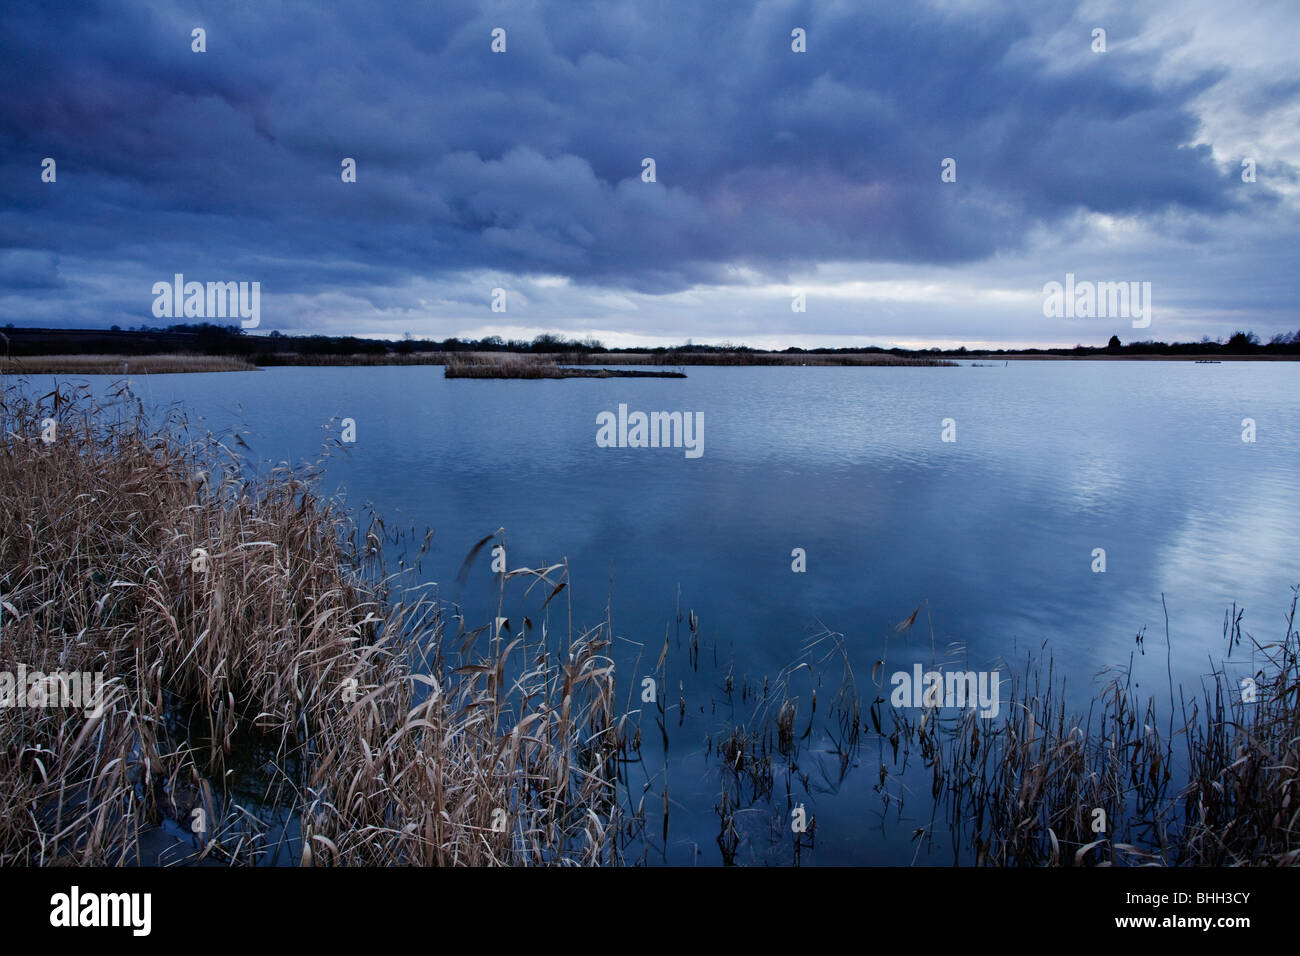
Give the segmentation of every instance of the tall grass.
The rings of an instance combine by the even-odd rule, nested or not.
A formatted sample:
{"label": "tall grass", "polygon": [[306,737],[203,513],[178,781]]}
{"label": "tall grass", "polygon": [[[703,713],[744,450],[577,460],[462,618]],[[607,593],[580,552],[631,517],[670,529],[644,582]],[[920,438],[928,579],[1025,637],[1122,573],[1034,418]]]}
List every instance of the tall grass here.
{"label": "tall grass", "polygon": [[[447,632],[439,604],[382,567],[382,521],[361,534],[316,492],[312,477],[283,468],[250,479],[226,443],[210,436],[182,442],[188,426],[177,414],[153,429],[140,409],[111,414],[70,389],[32,400],[10,386],[0,402],[5,441],[0,459],[0,593],[3,599],[0,659],[6,668],[103,671],[112,686],[102,715],[55,709],[0,708],[0,780],[7,809],[0,823],[0,864],[115,864],[142,861],[141,838],[167,818],[187,833],[200,824],[195,853],[230,862],[257,863],[282,848],[255,806],[281,806],[302,821],[301,862],[458,864],[610,861],[617,850],[618,819],[612,797],[613,680],[604,626],[565,640],[536,641],[501,629]],[[241,801],[225,785],[248,751],[271,755],[259,798]],[[514,572],[558,587],[564,568]],[[54,442],[41,440],[47,417],[59,422]]]}
{"label": "tall grass", "polygon": [[[878,692],[861,697],[841,635],[825,629],[809,640],[802,662],[783,671],[770,687],[766,679],[753,707],[718,749],[722,785],[719,844],[734,857],[736,813],[771,801],[783,780],[787,813],[799,779],[842,780],[859,762],[878,769],[881,815],[902,824],[905,804],[919,798],[913,787],[924,780],[930,790],[908,814],[923,821],[913,832],[914,842],[950,853],[954,864],[998,866],[1189,865],[1197,866],[1296,865],[1300,860],[1300,638],[1295,619],[1298,589],[1279,640],[1253,644],[1259,660],[1250,700],[1221,664],[1206,678],[1201,700],[1186,701],[1171,682],[1167,702],[1136,694],[1128,667],[1118,670],[1082,712],[1069,709],[1062,678],[1047,661],[1028,661],[1010,680],[1000,719],[981,719],[975,709],[895,709],[886,701],[886,661],[877,661],[872,680]],[[786,836],[788,858],[795,861],[816,832]],[[807,687],[801,696],[791,688],[796,672],[812,684],[810,714]],[[818,714],[817,691],[827,680],[830,702]],[[1229,636],[1229,648],[1241,642],[1239,629]]]}
{"label": "tall grass", "polygon": [[115,355],[85,355],[74,354],[16,357],[0,356],[0,372],[7,374],[151,374],[237,371],[254,371],[257,367],[246,360],[232,356],[212,356],[193,354]]}
{"label": "tall grass", "polygon": [[386,366],[435,366],[444,364],[448,356],[461,353],[437,352],[386,353],[312,353],[283,352],[258,352],[251,357],[260,366],[266,367],[281,366],[369,367]]}
{"label": "tall grass", "polygon": [[688,366],[950,366],[958,364],[944,359],[924,357],[902,357],[883,353],[801,354],[755,352],[571,353],[442,351],[436,352],[333,354],[262,352],[249,357],[188,354],[129,355],[54,355],[0,358],[0,371],[9,374],[154,374],[188,372],[243,371],[272,366],[447,366],[447,377],[547,378],[584,377],[563,366],[607,365]]}
{"label": "tall grass", "polygon": [[551,357],[567,364],[593,364],[699,366],[903,366],[927,367],[956,366],[960,363],[941,358],[896,356],[888,353],[791,353],[754,351],[742,352],[701,352],[669,350],[661,353],[595,353],[577,352]]}
{"label": "tall grass", "polygon": [[548,356],[512,353],[486,354],[477,353],[473,354],[452,353],[446,356],[444,375],[448,378],[504,378],[527,379],[559,379],[565,377],[565,371]]}
{"label": "tall grass", "polygon": [[556,364],[555,356],[505,353],[450,354],[446,360],[444,374],[447,378],[509,379],[544,379],[636,377],[685,378],[685,373],[674,371],[654,371],[642,370],[577,368]]}

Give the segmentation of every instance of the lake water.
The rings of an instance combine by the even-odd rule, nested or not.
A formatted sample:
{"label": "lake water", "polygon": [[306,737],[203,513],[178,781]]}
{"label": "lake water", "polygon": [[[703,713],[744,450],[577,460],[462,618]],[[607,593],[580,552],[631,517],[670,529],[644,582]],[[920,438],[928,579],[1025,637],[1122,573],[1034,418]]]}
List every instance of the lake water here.
{"label": "lake water", "polygon": [[[680,608],[697,614],[702,634],[738,675],[773,675],[799,657],[802,641],[823,626],[843,634],[863,687],[895,626],[921,605],[915,629],[889,640],[888,671],[931,661],[931,646],[961,645],[972,668],[1023,664],[1026,653],[1051,654],[1069,679],[1072,699],[1085,699],[1101,669],[1134,661],[1138,685],[1164,690],[1167,679],[1162,594],[1168,609],[1174,680],[1191,688],[1224,655],[1223,614],[1234,601],[1246,610],[1243,629],[1262,641],[1281,637],[1292,586],[1300,582],[1300,364],[1246,363],[1012,361],[1004,367],[878,368],[686,368],[687,379],[445,380],[440,367],[278,368],[256,372],[132,377],[133,390],[147,402],[181,402],[216,432],[241,424],[253,457],[294,462],[314,459],[343,416],[356,420],[356,441],[328,459],[325,481],[356,508],[371,502],[391,525],[435,528],[434,549],[422,569],[475,625],[489,621],[497,606],[486,551],[462,588],[455,575],[472,544],[504,526],[511,568],[569,561],[575,624],[596,622],[610,602],[624,684],[632,684],[639,643],[649,671]],[[672,705],[681,679],[696,732],[673,738],[673,831],[660,861],[717,863],[716,784],[709,780],[702,733],[722,718],[717,671],[687,669],[684,650],[670,665]],[[870,787],[877,762],[866,756],[862,771],[829,791],[806,795],[818,820],[817,848],[805,863],[909,862],[908,826],[881,829]],[[703,455],[692,459],[680,448],[598,448],[596,416],[623,404],[630,410],[703,413]],[[806,550],[806,573],[791,571],[795,547]],[[1255,421],[1256,441],[1242,441],[1245,418]],[[1096,548],[1105,550],[1105,573],[1092,571]],[[954,420],[956,441],[943,442],[944,419]],[[102,394],[113,378],[88,378]],[[46,390],[54,377],[40,375],[31,383]],[[1134,641],[1145,627],[1145,657]]]}

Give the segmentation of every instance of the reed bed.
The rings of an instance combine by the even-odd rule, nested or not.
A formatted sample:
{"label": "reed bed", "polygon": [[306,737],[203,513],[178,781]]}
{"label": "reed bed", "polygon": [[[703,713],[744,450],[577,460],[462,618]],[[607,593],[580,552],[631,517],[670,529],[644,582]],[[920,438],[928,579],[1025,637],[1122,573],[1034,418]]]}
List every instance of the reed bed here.
{"label": "reed bed", "polygon": [[[63,389],[34,400],[9,386],[0,402],[4,441],[0,464],[0,660],[6,669],[101,671],[109,681],[102,712],[24,707],[0,708],[0,782],[7,808],[0,822],[0,865],[151,863],[141,845],[165,823],[191,843],[187,859],[251,864],[282,857],[287,834],[262,812],[272,807],[301,822],[300,861],[305,864],[610,863],[617,853],[618,810],[612,799],[613,678],[604,626],[564,640],[511,634],[508,620],[484,631],[446,633],[442,606],[382,565],[383,521],[361,533],[315,491],[313,476],[281,468],[249,478],[228,443],[211,436],[186,441],[187,424],[176,412],[154,428],[141,410],[96,408],[81,390]],[[231,781],[246,780],[249,754],[264,756],[256,799],[241,799]],[[564,568],[518,569],[501,580],[524,577],[560,588]]]}
{"label": "reed bed", "polygon": [[[250,357],[256,367],[287,366],[456,366],[462,368],[500,365],[507,368],[537,367],[553,370],[563,366],[838,366],[908,366],[925,367],[954,366],[960,363],[940,358],[898,356],[886,353],[794,354],[775,352],[688,352],[671,350],[662,353],[556,352],[448,351],[335,354],[319,354],[288,352],[257,352]],[[42,371],[80,371],[79,367],[62,365],[63,356],[42,357]],[[195,368],[200,371],[243,370],[249,362],[237,357],[212,357],[213,361],[239,363],[230,367]],[[118,357],[105,355],[105,371],[121,371],[120,357],[133,362],[149,360],[155,356]],[[20,368],[14,358],[12,371],[37,371],[27,366]],[[508,377],[562,377],[558,374],[543,375],[513,375]],[[84,356],[77,358],[94,359],[99,357]],[[27,364],[35,359],[22,359]]]}
{"label": "reed bed", "polygon": [[446,362],[444,374],[448,378],[504,379],[548,379],[634,377],[686,378],[683,372],[614,369],[575,368],[556,364],[551,356],[496,354],[495,355],[449,356]]}
{"label": "reed bed", "polygon": [[[190,372],[248,371],[271,366],[373,367],[384,366],[447,366],[446,377],[491,378],[544,378],[632,376],[632,372],[603,369],[594,373],[575,369],[571,366],[873,366],[951,366],[959,364],[945,359],[905,357],[876,353],[823,354],[666,352],[662,353],[611,353],[565,352],[560,353],[441,351],[436,352],[329,354],[258,352],[249,357],[189,354],[130,355],[44,355],[0,358],[0,372],[10,374],[156,374]],[[644,373],[663,377],[685,377],[681,372]]]}
{"label": "reed bed", "polygon": [[949,367],[960,363],[941,358],[899,356],[887,353],[791,353],[752,351],[744,352],[701,352],[669,350],[664,352],[626,353],[598,353],[577,352],[549,357],[567,364],[669,365],[674,366],[832,366],[839,367],[884,366]]}
{"label": "reed bed", "polygon": [[[1084,713],[1071,712],[1052,661],[1030,661],[1008,681],[1010,697],[1001,701],[1002,717],[982,720],[974,709],[894,709],[874,675],[887,672],[884,659],[872,671],[877,694],[861,697],[841,635],[824,629],[808,640],[802,660],[759,688],[741,677],[741,697],[754,700],[746,720],[733,726],[716,751],[723,790],[717,807],[724,862],[738,853],[734,824],[738,812],[782,801],[787,816],[802,785],[807,798],[838,785],[859,764],[876,768],[882,818],[904,819],[904,804],[919,797],[912,788],[921,780],[930,785],[910,814],[925,820],[911,835],[918,846],[950,854],[953,864],[984,866],[1108,866],[1112,865],[1291,866],[1300,862],[1300,632],[1296,628],[1297,588],[1279,640],[1253,644],[1259,665],[1250,680],[1251,697],[1221,664],[1206,678],[1200,699],[1188,700],[1170,683],[1168,703],[1137,695],[1131,683],[1131,665],[1114,672]],[[784,860],[797,863],[815,834],[815,821],[804,834],[774,829],[772,843],[785,845]],[[1225,628],[1229,653],[1241,644],[1240,615]],[[817,689],[828,703],[817,719]],[[915,614],[898,631],[912,628]]]}
{"label": "reed bed", "polygon": [[558,379],[566,377],[565,371],[549,357],[529,354],[514,354],[510,353],[462,355],[453,353],[448,355],[444,364],[444,373],[446,378],[501,378],[524,379]]}
{"label": "reed bed", "polygon": [[835,354],[763,352],[700,352],[669,350],[664,352],[638,352],[620,353],[579,351],[547,353],[475,352],[428,353],[431,363],[464,368],[499,365],[506,369],[535,367],[553,370],[569,366],[609,365],[628,366],[903,366],[927,367],[956,366],[960,363],[941,358],[896,356],[888,353],[851,353]]}
{"label": "reed bed", "polygon": [[291,352],[256,352],[252,358],[260,367],[280,366],[365,367],[392,366],[436,366],[444,364],[448,356],[461,353],[437,352],[386,353],[323,353],[319,354]]}
{"label": "reed bed", "polygon": [[258,367],[243,359],[232,356],[212,356],[191,354],[117,355],[43,355],[20,357],[0,356],[0,374],[104,374],[125,375],[239,371],[254,371]]}

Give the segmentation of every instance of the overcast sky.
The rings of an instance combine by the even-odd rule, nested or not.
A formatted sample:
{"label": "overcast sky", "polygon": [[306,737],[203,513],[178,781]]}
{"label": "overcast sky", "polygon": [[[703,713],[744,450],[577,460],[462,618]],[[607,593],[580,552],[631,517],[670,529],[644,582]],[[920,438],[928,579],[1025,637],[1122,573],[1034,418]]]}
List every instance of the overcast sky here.
{"label": "overcast sky", "polygon": [[[187,280],[261,282],[261,332],[529,338],[545,330],[622,345],[733,341],[757,346],[1103,344],[1109,336],[1170,341],[1300,329],[1300,55],[1300,6],[1293,2],[931,2],[577,2],[150,3],[58,4],[5,0],[0,25],[0,322],[57,327],[168,325],[153,315],[153,284],[183,272]],[[1138,331],[1127,318],[1045,318],[1043,285],[1076,280],[1151,282],[1152,325]],[[356,159],[356,183],[341,181],[343,158]],[[944,158],[956,160],[956,182],[940,181]],[[192,52],[194,28],[206,30],[206,53]],[[493,29],[505,29],[505,53],[492,52]],[[56,181],[42,182],[44,158],[56,160]],[[494,288],[505,289],[505,313],[491,310]],[[1241,181],[1245,158],[1255,160],[1256,182]],[[806,53],[792,50],[794,29],[806,31]],[[1093,29],[1104,28],[1106,52],[1094,52]],[[647,156],[658,181],[642,181]]]}

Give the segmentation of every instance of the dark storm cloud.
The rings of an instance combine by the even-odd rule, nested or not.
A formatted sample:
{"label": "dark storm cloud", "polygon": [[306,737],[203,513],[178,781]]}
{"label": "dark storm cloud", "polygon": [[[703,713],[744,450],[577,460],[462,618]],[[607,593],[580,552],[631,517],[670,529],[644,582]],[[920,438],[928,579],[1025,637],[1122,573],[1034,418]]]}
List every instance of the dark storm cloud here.
{"label": "dark storm cloud", "polygon": [[[1091,209],[1111,215],[1220,216],[1277,201],[1264,185],[1245,195],[1195,140],[1193,100],[1219,79],[1213,70],[1157,84],[1152,78],[1158,51],[1090,55],[1086,28],[1069,58],[1039,50],[1039,39],[1073,27],[1069,4],[994,5],[965,12],[899,4],[811,3],[740,5],[674,0],[654,3],[412,4],[47,4],[9,3],[0,19],[0,196],[1,291],[68,284],[92,290],[91,272],[120,280],[106,298],[139,313],[135,288],[178,271],[204,278],[257,279],[279,294],[345,290],[373,303],[400,304],[389,291],[406,281],[472,270],[565,275],[579,282],[659,294],[709,282],[733,282],[737,263],[778,279],[790,269],[832,259],[957,264],[1024,249],[1029,231]],[[58,159],[57,189],[38,181],[44,156]],[[959,186],[940,184],[940,160],[957,158]],[[340,160],[355,157],[359,182],[340,183]],[[489,51],[491,29],[507,29],[508,53]],[[808,53],[791,53],[790,30],[808,30]],[[190,29],[207,30],[207,54],[190,52]],[[641,159],[656,160],[659,183],[640,182]],[[1120,19],[1111,27],[1112,46],[1137,27]]]}

